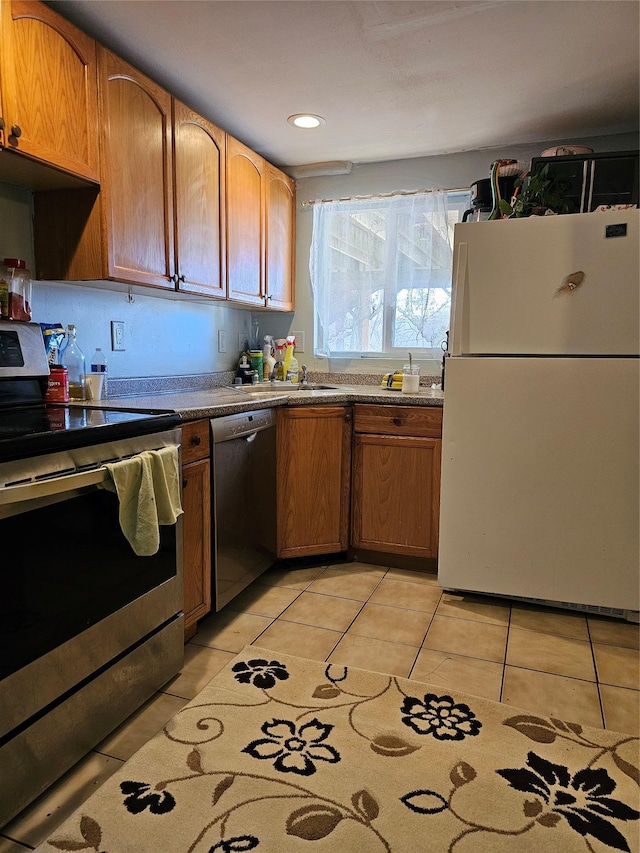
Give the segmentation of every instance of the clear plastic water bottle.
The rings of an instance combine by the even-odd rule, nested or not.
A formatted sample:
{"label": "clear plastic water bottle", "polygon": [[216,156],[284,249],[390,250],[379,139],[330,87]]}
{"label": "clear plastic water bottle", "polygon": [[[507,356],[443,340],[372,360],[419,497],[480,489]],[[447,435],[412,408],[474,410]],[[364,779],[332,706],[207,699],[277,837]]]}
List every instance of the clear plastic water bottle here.
{"label": "clear plastic water bottle", "polygon": [[103,374],[102,393],[102,397],[107,397],[107,377],[108,369],[107,360],[101,348],[99,346],[92,357],[90,365],[90,372],[93,373]]}
{"label": "clear plastic water bottle", "polygon": [[68,379],[69,401],[83,401],[86,399],[85,376],[85,357],[76,340],[76,327],[72,324],[68,324],[66,332],[65,344],[60,354],[60,364],[68,369]]}

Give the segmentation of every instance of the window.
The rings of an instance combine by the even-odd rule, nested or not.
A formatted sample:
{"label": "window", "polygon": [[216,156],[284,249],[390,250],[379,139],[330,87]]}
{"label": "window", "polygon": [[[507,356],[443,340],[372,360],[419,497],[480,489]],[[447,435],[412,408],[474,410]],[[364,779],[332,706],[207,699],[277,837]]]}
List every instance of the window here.
{"label": "window", "polygon": [[411,351],[425,357],[439,357],[449,324],[451,291],[453,228],[469,205],[469,193],[465,191],[433,191],[315,203],[310,268],[316,314],[315,354],[324,356],[353,357]]}

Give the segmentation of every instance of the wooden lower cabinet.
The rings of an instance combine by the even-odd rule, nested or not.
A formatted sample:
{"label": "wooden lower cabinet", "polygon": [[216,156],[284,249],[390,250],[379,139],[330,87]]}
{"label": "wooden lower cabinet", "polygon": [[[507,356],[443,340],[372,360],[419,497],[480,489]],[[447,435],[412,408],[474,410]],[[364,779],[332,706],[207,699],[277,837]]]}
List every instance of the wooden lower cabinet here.
{"label": "wooden lower cabinet", "polygon": [[278,410],[277,433],[277,546],[279,558],[343,552],[348,548],[349,522],[350,459],[352,409],[344,406],[305,407]]}
{"label": "wooden lower cabinet", "polygon": [[425,407],[355,405],[352,481],[352,520],[351,543],[354,548],[403,555],[409,557],[431,558],[437,557],[441,459],[441,426],[442,410]]}
{"label": "wooden lower cabinet", "polygon": [[208,419],[184,423],[182,429],[182,495],[184,515],[183,520],[183,559],[185,638],[189,639],[195,633],[197,622],[211,610],[211,494],[210,428]]}

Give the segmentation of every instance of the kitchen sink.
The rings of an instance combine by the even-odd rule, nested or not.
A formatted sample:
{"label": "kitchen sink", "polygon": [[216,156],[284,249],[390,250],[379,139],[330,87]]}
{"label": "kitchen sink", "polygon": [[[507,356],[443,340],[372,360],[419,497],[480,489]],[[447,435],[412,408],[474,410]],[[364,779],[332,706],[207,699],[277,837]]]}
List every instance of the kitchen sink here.
{"label": "kitchen sink", "polygon": [[325,390],[338,390],[338,386],[336,386],[318,383],[300,383],[297,387],[299,391],[303,391],[308,390],[308,391]]}
{"label": "kitchen sink", "polygon": [[279,382],[274,385],[248,385],[237,385],[231,386],[233,390],[255,397],[270,397],[282,394],[289,394],[300,391],[338,390],[338,386],[319,383],[302,383],[298,384]]}

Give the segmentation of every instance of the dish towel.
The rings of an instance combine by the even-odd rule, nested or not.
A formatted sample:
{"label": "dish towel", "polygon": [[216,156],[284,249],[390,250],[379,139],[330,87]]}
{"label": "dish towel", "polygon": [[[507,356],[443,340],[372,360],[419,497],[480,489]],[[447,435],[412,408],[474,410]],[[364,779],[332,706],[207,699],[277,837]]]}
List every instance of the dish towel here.
{"label": "dish towel", "polygon": [[122,531],[137,556],[150,556],[158,552],[160,542],[159,525],[172,525],[182,513],[178,451],[176,447],[165,447],[158,450],[144,451],[131,458],[112,463],[104,464],[114,482],[105,482],[104,487],[117,493],[119,504],[119,520]]}

